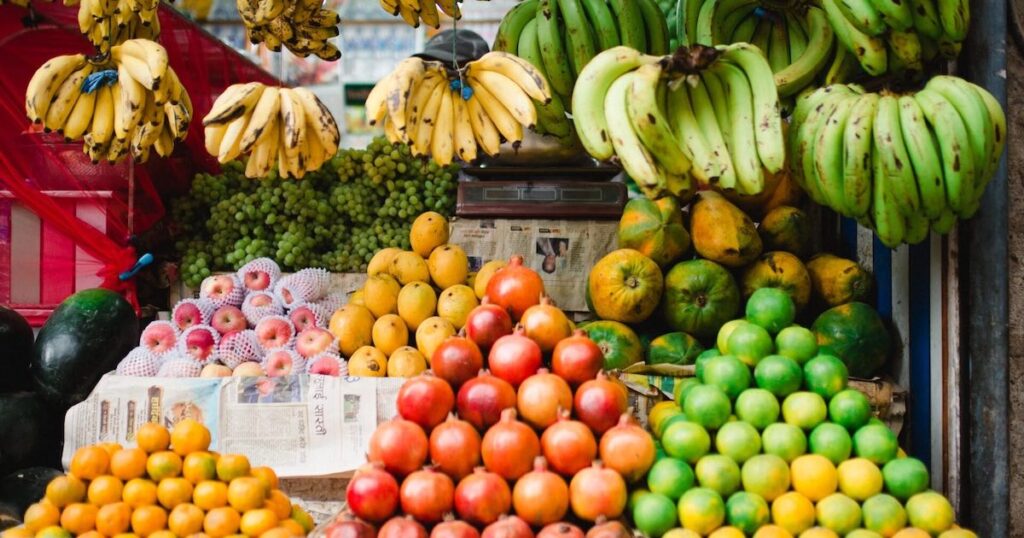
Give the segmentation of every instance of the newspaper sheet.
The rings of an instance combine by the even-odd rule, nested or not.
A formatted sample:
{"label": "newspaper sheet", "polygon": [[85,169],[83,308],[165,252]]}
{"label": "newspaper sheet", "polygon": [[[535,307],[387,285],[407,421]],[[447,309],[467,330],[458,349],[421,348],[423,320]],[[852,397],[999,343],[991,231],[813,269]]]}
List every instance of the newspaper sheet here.
{"label": "newspaper sheet", "polygon": [[480,219],[453,219],[449,243],[460,245],[470,258],[471,270],[476,271],[487,261],[495,259],[506,259],[515,254],[523,255],[524,264],[537,271],[544,281],[546,291],[560,307],[570,311],[582,312],[587,310],[585,299],[587,280],[590,268],[603,256],[616,248],[618,222],[600,221]]}
{"label": "newspaper sheet", "polygon": [[75,450],[81,446],[101,442],[116,442],[126,446],[135,446],[134,433],[143,422],[154,421],[170,427],[183,418],[190,417],[201,421],[211,430],[211,449],[224,453],[244,453],[256,465],[271,465],[281,477],[315,477],[338,476],[356,469],[364,462],[370,436],[378,424],[394,415],[394,401],[403,379],[342,378],[318,376],[199,378],[145,378],[108,375],[103,378],[88,398],[69,410],[65,418],[64,466],[68,465]]}

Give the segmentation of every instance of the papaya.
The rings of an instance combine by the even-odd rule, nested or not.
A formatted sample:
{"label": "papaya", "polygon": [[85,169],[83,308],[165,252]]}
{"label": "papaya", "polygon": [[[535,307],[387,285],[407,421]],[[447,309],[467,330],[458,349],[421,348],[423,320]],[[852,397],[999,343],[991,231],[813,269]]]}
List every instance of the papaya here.
{"label": "papaya", "polygon": [[690,247],[690,237],[683,224],[682,211],[678,201],[673,197],[665,197],[654,201],[644,198],[633,199],[626,204],[617,231],[619,248],[627,248],[636,250],[650,258],[662,268],[679,259]]}
{"label": "papaya", "polygon": [[761,209],[766,202],[772,197],[782,180],[787,175],[784,171],[777,174],[772,174],[766,171],[764,175],[765,180],[764,187],[760,192],[753,194],[742,193],[735,189],[715,189],[728,200],[746,213],[752,215],[763,215]]}
{"label": "papaya", "polygon": [[748,264],[761,254],[763,246],[754,224],[750,217],[717,192],[711,191],[702,191],[693,205],[691,221],[691,232],[693,245],[701,257],[728,267],[737,268]]}
{"label": "papaya", "polygon": [[790,206],[780,206],[767,213],[761,222],[758,231],[766,250],[776,250],[789,252],[801,258],[805,257],[809,253],[811,234],[811,225],[809,216],[800,209]]}
{"label": "papaya", "polygon": [[590,339],[596,343],[601,350],[604,358],[604,370],[621,369],[644,360],[644,350],[640,338],[631,328],[620,322],[608,320],[602,320],[589,323],[580,327]]}
{"label": "papaya", "polygon": [[794,301],[798,311],[804,308],[809,301],[811,292],[811,279],[807,269],[798,257],[788,252],[780,251],[773,251],[764,254],[752,264],[745,269],[741,278],[741,285],[743,296],[748,297],[758,289],[768,287],[779,288],[788,293]]}
{"label": "papaya", "polygon": [[672,332],[660,336],[652,340],[647,349],[647,364],[666,364],[685,365],[694,364],[697,356],[705,350],[697,339],[690,335],[683,332]]}
{"label": "papaya", "polygon": [[866,378],[873,376],[886,361],[890,347],[890,336],[883,321],[875,309],[863,302],[851,302],[826,310],[814,322],[811,327],[816,337],[819,347],[819,353],[833,355],[841,359],[846,365],[851,376]]}
{"label": "papaya", "polygon": [[663,278],[661,270],[653,260],[635,250],[629,249],[620,249],[610,253],[600,260],[592,267],[588,280],[588,290],[593,310],[601,319],[617,321],[625,323],[640,323],[650,317],[657,307],[663,290]]}
{"label": "papaya", "polygon": [[829,306],[836,306],[855,301],[862,301],[866,299],[872,287],[872,275],[853,260],[838,257],[831,254],[824,253],[811,258],[806,265],[809,273],[814,294]]}
{"label": "papaya", "polygon": [[665,276],[665,292],[662,301],[662,314],[666,323],[672,330],[681,331],[702,339],[713,338],[724,323],[737,317],[741,306],[740,290],[735,280],[728,270],[713,261],[701,259],[678,262]]}
{"label": "papaya", "polygon": [[803,193],[797,183],[790,175],[787,169],[778,174],[779,180],[769,197],[765,199],[757,210],[750,210],[754,213],[766,214],[778,207],[783,206],[796,206],[800,201]]}

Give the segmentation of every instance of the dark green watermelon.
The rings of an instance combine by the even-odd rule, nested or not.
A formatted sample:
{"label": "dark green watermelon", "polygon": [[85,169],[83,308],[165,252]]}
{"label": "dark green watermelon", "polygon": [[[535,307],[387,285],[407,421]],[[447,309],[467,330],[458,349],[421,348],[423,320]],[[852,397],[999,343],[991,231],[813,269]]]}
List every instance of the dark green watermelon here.
{"label": "dark green watermelon", "polygon": [[0,504],[7,504],[15,507],[19,514],[24,513],[28,506],[43,498],[47,486],[52,479],[63,474],[60,470],[48,467],[29,467],[11,473],[0,479]]}
{"label": "dark green watermelon", "polygon": [[875,309],[865,303],[853,302],[832,308],[822,313],[814,322],[812,328],[819,344],[819,353],[833,355],[840,358],[846,365],[851,376],[866,378],[873,376],[886,361],[890,350],[890,337],[883,321]]}
{"label": "dark green watermelon", "polygon": [[59,463],[63,424],[62,415],[53,411],[46,401],[34,393],[22,392],[20,393],[0,394],[0,473],[6,474],[12,471],[35,465]]}
{"label": "dark green watermelon", "polygon": [[19,313],[6,307],[0,306],[0,371],[5,372],[0,378],[0,392],[31,390],[30,366],[33,353],[34,334],[30,325]]}
{"label": "dark green watermelon", "polygon": [[31,374],[38,392],[58,406],[66,408],[85,399],[103,375],[115,369],[117,364],[138,343],[139,333],[138,320],[131,305],[117,293],[103,289],[90,289],[76,293],[65,300],[49,318],[36,339]]}

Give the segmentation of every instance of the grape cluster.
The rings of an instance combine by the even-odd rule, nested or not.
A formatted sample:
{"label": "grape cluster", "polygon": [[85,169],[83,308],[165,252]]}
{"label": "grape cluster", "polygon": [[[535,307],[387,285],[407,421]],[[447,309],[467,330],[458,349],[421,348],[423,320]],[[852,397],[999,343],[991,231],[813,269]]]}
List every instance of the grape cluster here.
{"label": "grape cluster", "polygon": [[322,267],[335,272],[361,272],[375,251],[387,247],[409,248],[409,227],[418,214],[431,210],[449,216],[454,212],[457,166],[441,167],[434,162],[413,157],[406,145],[392,144],[382,137],[373,140],[366,149],[342,149],[319,170],[298,181],[281,179],[273,172],[262,180],[245,179],[243,162],[225,164],[220,175],[199,174],[194,178],[190,192],[172,202],[171,213],[179,239],[176,248],[182,261],[181,274],[186,284],[194,287],[214,271],[236,269],[257,257],[272,257],[287,271],[308,267]]}

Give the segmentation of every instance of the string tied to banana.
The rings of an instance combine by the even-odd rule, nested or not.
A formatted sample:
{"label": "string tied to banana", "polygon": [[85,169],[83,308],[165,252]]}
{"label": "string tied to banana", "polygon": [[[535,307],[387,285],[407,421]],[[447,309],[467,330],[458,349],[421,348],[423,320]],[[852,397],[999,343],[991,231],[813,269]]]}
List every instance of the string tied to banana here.
{"label": "string tied to banana", "polygon": [[474,94],[474,90],[470,85],[463,82],[461,79],[457,80],[453,80],[449,83],[451,90],[459,92],[461,97],[465,101],[469,101]]}

